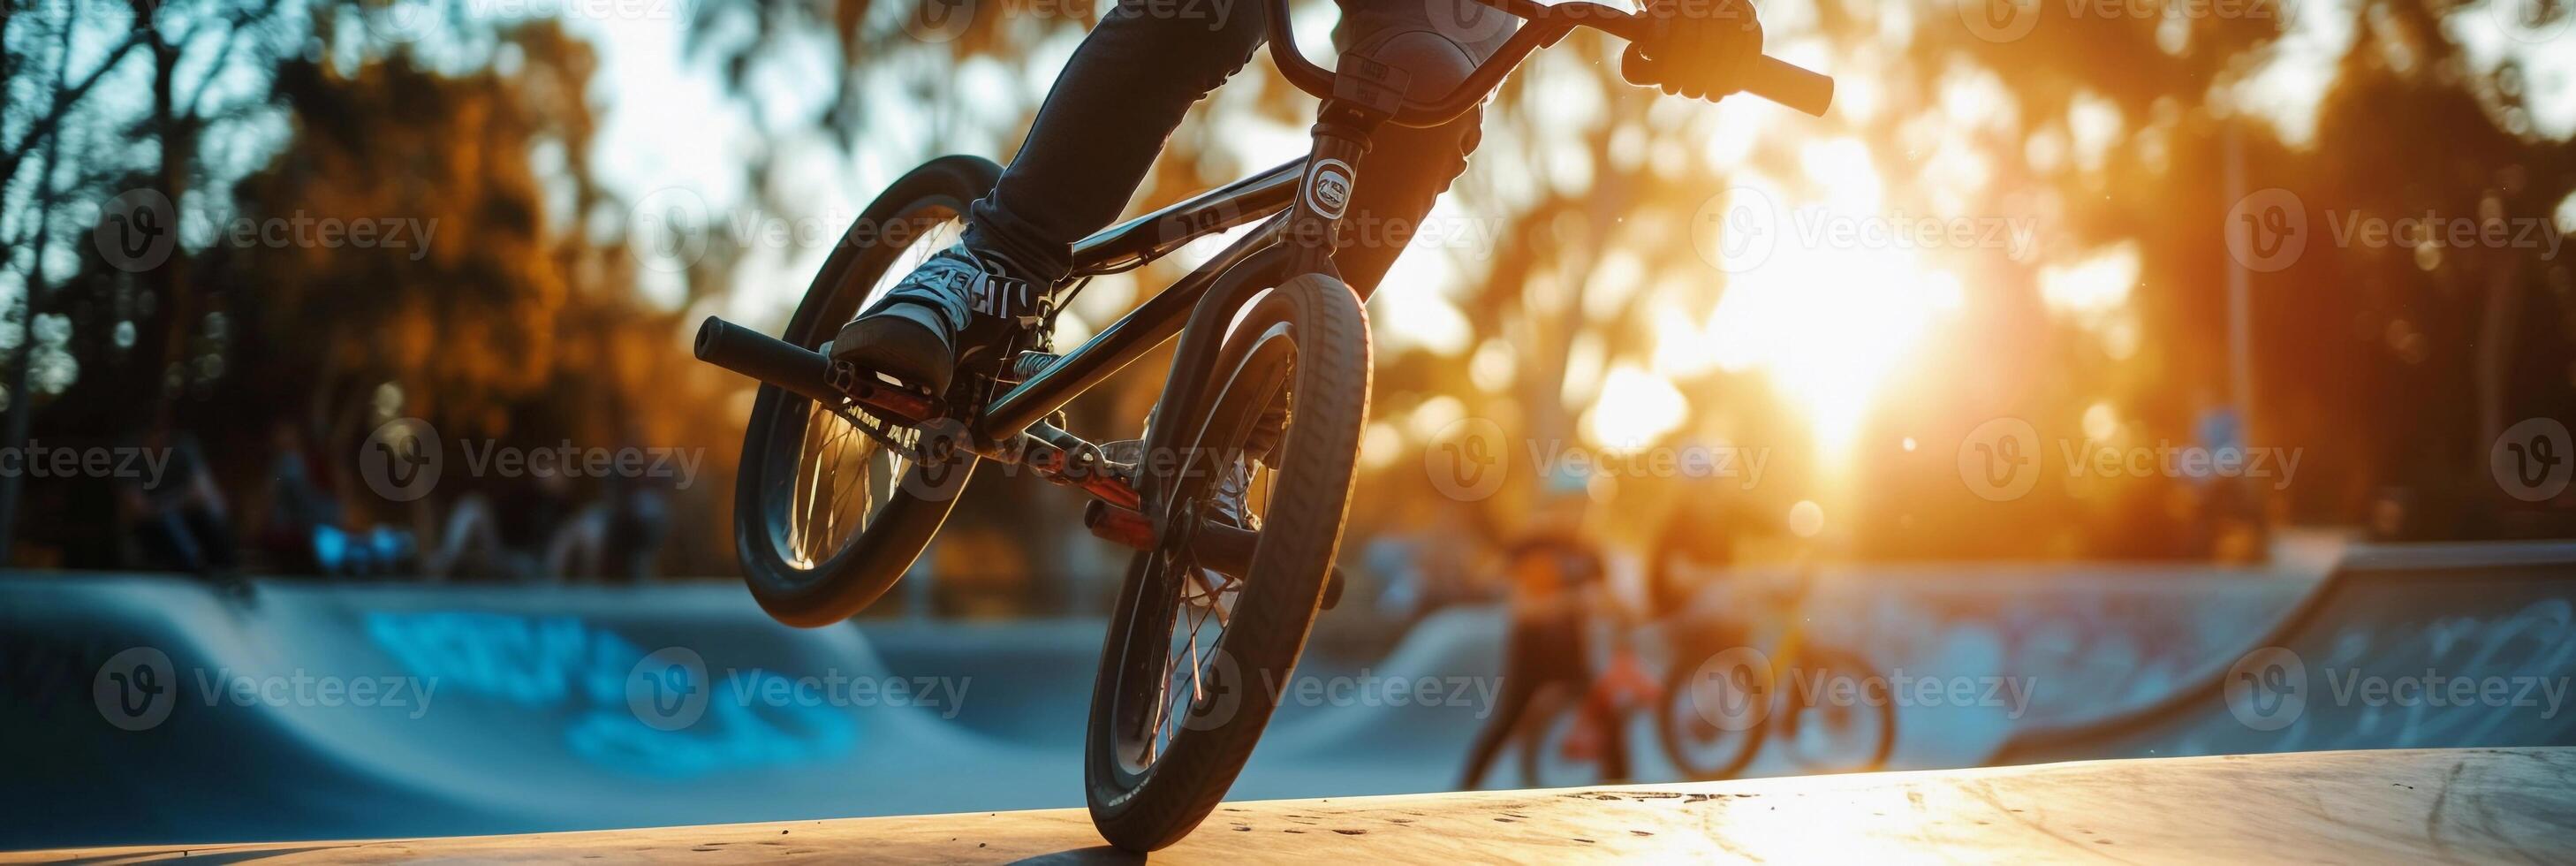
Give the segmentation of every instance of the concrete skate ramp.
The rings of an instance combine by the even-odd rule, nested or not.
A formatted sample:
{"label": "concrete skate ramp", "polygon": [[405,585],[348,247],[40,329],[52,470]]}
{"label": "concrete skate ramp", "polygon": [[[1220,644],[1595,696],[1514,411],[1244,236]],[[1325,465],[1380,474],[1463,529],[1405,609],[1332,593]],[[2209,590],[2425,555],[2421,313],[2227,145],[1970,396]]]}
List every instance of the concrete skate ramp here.
{"label": "concrete skate ramp", "polygon": [[2137,705],[2112,709],[2093,722],[2022,730],[2001,748],[1991,763],[2021,763],[2086,758],[2374,748],[2576,745],[2576,706],[2568,706],[2570,677],[2576,675],[2576,543],[2390,545],[2353,548],[2324,581],[2265,634],[2247,642],[2243,653],[2212,659],[2178,691]]}
{"label": "concrete skate ramp", "polygon": [[[1078,804],[1076,753],[1028,748],[942,721],[965,696],[931,676],[889,676],[854,628],[787,629],[769,621],[734,586],[660,587],[648,593],[543,588],[479,589],[266,584],[242,601],[183,580],[81,576],[0,579],[0,644],[10,665],[10,699],[0,706],[0,738],[9,743],[10,820],[0,824],[0,848],[99,840],[307,838],[354,835],[520,832],[743,820]],[[960,784],[957,780],[1063,780],[1057,784]],[[635,682],[670,684],[669,694],[632,692]]]}
{"label": "concrete skate ramp", "polygon": [[[2022,767],[1623,787],[1231,803],[1154,862],[1655,862],[1770,861],[1846,863],[1925,862],[2565,862],[2576,853],[2576,749],[2346,752],[2089,762]],[[35,852],[23,856],[140,863],[186,856],[316,863],[437,860],[643,861],[858,858],[877,863],[1137,862],[1102,847],[1083,810],[1063,809],[499,837]]]}
{"label": "concrete skate ramp", "polygon": [[[1103,624],[1080,620],[981,624],[884,622],[809,631],[776,626],[730,582],[636,589],[351,585],[274,581],[237,600],[183,578],[0,574],[0,735],[11,745],[0,849],[156,840],[233,841],[510,833],[1080,805],[1080,737]],[[1902,709],[1895,767],[1951,767],[2004,761],[2362,747],[2571,744],[2568,715],[2537,707],[2369,706],[2332,700],[2352,672],[2394,677],[2415,673],[2565,680],[2570,671],[2576,544],[2365,549],[2317,587],[2249,576],[2140,573],[1998,582],[1990,575],[1857,577],[1814,622],[1843,625],[1882,670],[2029,675],[2042,685],[2027,717],[1979,706]],[[1245,800],[1434,792],[1454,785],[1469,738],[1487,721],[1504,635],[1496,610],[1454,608],[1419,622],[1384,656],[1311,651],[1231,797]],[[2230,713],[2222,682],[2245,649],[2278,644],[2304,662],[2305,709],[2278,731],[2254,731]],[[1640,779],[1670,778],[1642,715],[1630,730]],[[692,689],[708,698],[679,725],[660,701]],[[2094,688],[2146,660],[2174,674]],[[686,688],[638,695],[635,684],[669,680],[677,658]],[[2027,626],[2076,622],[2074,643]],[[1519,787],[1516,767],[1498,766],[1488,782]],[[1800,771],[1768,753],[1754,773]]]}

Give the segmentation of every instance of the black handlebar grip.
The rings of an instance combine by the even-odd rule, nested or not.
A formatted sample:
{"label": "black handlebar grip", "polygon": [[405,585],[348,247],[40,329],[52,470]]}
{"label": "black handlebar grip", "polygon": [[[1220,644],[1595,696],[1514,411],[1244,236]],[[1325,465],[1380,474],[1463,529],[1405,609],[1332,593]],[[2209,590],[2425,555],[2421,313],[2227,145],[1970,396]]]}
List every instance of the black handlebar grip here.
{"label": "black handlebar grip", "polygon": [[825,355],[771,337],[763,333],[710,316],[703,322],[694,342],[695,358],[823,403],[838,404],[846,398],[830,383],[831,363]]}
{"label": "black handlebar grip", "polygon": [[1767,55],[1759,58],[1750,72],[1743,91],[1814,116],[1823,116],[1830,106],[1834,93],[1834,79]]}

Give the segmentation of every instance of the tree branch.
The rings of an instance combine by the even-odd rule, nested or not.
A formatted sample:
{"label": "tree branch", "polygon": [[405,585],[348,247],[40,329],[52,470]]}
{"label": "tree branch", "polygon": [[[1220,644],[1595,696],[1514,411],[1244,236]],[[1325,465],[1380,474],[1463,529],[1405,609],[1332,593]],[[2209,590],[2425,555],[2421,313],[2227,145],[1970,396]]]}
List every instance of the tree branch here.
{"label": "tree branch", "polygon": [[127,53],[144,43],[148,28],[137,28],[125,41],[109,51],[98,67],[92,70],[77,84],[58,90],[52,104],[44,115],[32,122],[27,133],[0,158],[0,183],[12,178],[35,146],[51,135],[54,127],[69,114],[71,108],[110,71],[121,64]]}

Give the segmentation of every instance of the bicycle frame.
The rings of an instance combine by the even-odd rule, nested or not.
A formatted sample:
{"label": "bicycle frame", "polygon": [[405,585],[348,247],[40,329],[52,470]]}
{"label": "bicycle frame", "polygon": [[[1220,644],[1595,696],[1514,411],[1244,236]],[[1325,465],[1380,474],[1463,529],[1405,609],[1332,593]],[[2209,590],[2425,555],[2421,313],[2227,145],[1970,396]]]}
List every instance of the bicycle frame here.
{"label": "bicycle frame", "polygon": [[[972,430],[983,441],[1009,439],[1177,334],[1202,297],[1223,273],[1282,239],[1285,225],[1275,220],[1244,237],[987,405]],[[1123,272],[1145,265],[1198,238],[1267,218],[1287,209],[1308,161],[1302,158],[1110,228],[1074,245],[1073,256],[1075,278]]]}
{"label": "bicycle frame", "polygon": [[[1329,71],[1306,59],[1296,46],[1285,0],[1264,0],[1274,61],[1288,81],[1321,100],[1309,155],[1112,227],[1073,245],[1073,279],[1134,270],[1204,236],[1262,221],[1262,225],[1075,348],[1051,360],[966,417],[962,446],[985,458],[1031,466],[1050,481],[1076,486],[1107,505],[1126,510],[1123,527],[1104,531],[1136,534],[1140,492],[1118,474],[1083,471],[1098,452],[1089,442],[1041,421],[1203,317],[1208,328],[1221,329],[1224,321],[1202,309],[1211,290],[1223,286],[1240,297],[1220,298],[1222,304],[1240,303],[1253,290],[1302,274],[1338,275],[1332,262],[1337,228],[1356,190],[1356,169],[1372,135],[1386,123],[1425,128],[1453,121],[1475,107],[1531,52],[1554,43],[1578,26],[1592,26],[1633,41],[1651,36],[1654,21],[1584,0],[1550,6],[1531,0],[1475,0],[1528,21],[1448,94],[1426,103],[1408,99],[1408,71],[1353,53]],[[935,420],[933,396],[886,390],[852,376],[816,353],[710,317],[698,338],[697,357],[814,399],[833,402],[842,394],[917,421]],[[1764,56],[1751,69],[1744,90],[1819,115],[1831,98],[1831,79]],[[1158,408],[1189,396],[1201,371],[1174,370]],[[1268,270],[1227,282],[1235,272],[1255,263]],[[1285,251],[1285,262],[1255,262],[1273,251]]]}
{"label": "bicycle frame", "polygon": [[[1286,0],[1263,0],[1274,64],[1294,86],[1322,100],[1310,155],[1106,230],[1074,245],[1075,277],[1130,271],[1197,238],[1287,211],[1287,217],[1259,229],[986,406],[972,430],[981,441],[997,441],[1016,435],[1177,333],[1188,314],[1220,276],[1267,246],[1285,241],[1300,247],[1288,273],[1329,272],[1332,234],[1357,181],[1352,166],[1382,123],[1424,128],[1448,123],[1469,112],[1533,51],[1553,44],[1579,26],[1590,26],[1634,42],[1649,37],[1652,22],[1641,16],[1583,0],[1550,5],[1531,0],[1475,0],[1527,22],[1446,96],[1424,104],[1406,99],[1408,72],[1356,54],[1344,54],[1336,68],[1327,71],[1306,58],[1296,45]],[[1752,66],[1745,91],[1820,116],[1833,96],[1832,79],[1765,56]]]}

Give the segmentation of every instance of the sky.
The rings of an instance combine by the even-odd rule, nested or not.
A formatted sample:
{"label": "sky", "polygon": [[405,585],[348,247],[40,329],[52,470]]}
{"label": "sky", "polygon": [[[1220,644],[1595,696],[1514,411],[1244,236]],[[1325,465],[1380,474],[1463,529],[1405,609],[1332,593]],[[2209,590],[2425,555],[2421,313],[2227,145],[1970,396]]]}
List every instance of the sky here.
{"label": "sky", "polygon": [[[683,38],[695,0],[466,0],[470,13],[498,18],[552,15],[596,46],[602,63],[591,97],[603,113],[591,157],[603,188],[643,209],[684,202],[704,209],[715,229],[759,238],[758,228],[783,220],[802,238],[833,238],[880,187],[923,158],[955,150],[1006,160],[997,132],[1042,95],[1080,37],[1067,28],[1039,43],[1022,65],[980,60],[940,72],[941,101],[925,101],[898,91],[894,76],[870,76],[866,140],[853,153],[795,123],[785,135],[765,131],[753,112],[780,119],[818,115],[840,61],[825,41],[787,41],[762,59],[748,102],[730,95],[708,62],[684,55]],[[1676,423],[1671,380],[1712,367],[1760,370],[1802,400],[1823,447],[1841,447],[1860,429],[1880,381],[1967,291],[1958,279],[1902,248],[1826,254],[1785,244],[1768,267],[1732,276],[1715,309],[1668,316],[1649,365],[1613,366],[1579,343],[1569,403],[1598,402],[1582,423],[1596,440],[1653,439]],[[1748,171],[1734,196],[1756,196],[1844,215],[1889,216],[1886,177],[1920,185],[1937,208],[1948,186],[1973,188],[1990,169],[1977,147],[1937,147],[1930,161],[1877,151],[1860,139],[1827,135],[1799,144],[1796,176],[1774,178]],[[2330,151],[2334,143],[2313,141],[2316,109],[2337,59],[2353,44],[2352,0],[2296,2],[2291,30],[2244,78],[2232,97],[2298,145]],[[2569,15],[2539,31],[2513,19],[2524,0],[2491,0],[2459,9],[2443,23],[2481,72],[2509,59],[2522,64],[2533,93],[2531,123],[2541,134],[2563,138],[2576,131],[2576,54]],[[1470,238],[1447,249],[1420,249],[1402,258],[1372,305],[1382,341],[1465,358],[1478,352],[1453,296],[1480,247]],[[734,290],[707,312],[761,325],[782,321],[830,249],[811,240],[752,249],[733,276]],[[1832,58],[1812,32],[1812,6],[1774,1],[1763,11],[1773,53],[1842,77],[1839,111],[1860,117],[1879,110],[1870,56]],[[2042,270],[2043,295],[2061,312],[2111,321],[2137,271],[2134,252],[2116,249]],[[1739,98],[1720,106],[1684,106],[1716,116],[1699,157],[1721,165],[1742,161],[1785,111]],[[1302,155],[1307,137],[1295,126],[1254,117],[1214,141],[1233,165],[1263,166]],[[1994,73],[1978,71],[1942,83],[1940,107],[1952,126],[2011,122]],[[2021,156],[2083,160],[2123,133],[2124,120],[2106,104],[2073,112],[2069,139]],[[740,166],[765,153],[795,186],[770,198],[801,203],[796,214],[759,211]],[[1079,338],[1136,295],[1133,280],[1110,280],[1089,293],[1064,336]],[[1888,44],[1900,43],[1922,17],[1959,14],[1949,0],[1870,7]],[[1642,292],[1613,260],[1581,287],[1587,302],[1614,303]],[[1545,170],[1515,174],[1580,184],[1590,171],[1580,151],[1541,152]],[[1258,58],[1214,99],[1241,99],[1278,84],[1267,58]],[[1297,11],[1302,43],[1323,45],[1335,15],[1331,4],[1305,2]],[[680,274],[649,261],[641,272],[645,296],[676,304],[681,296]],[[1568,84],[1591,69],[1553,68],[1565,58],[1543,52],[1527,69],[1541,87]],[[1455,196],[1443,201],[1437,224],[1478,225]],[[1576,127],[1589,95],[1560,103]],[[2561,223],[2576,229],[2576,198],[2559,210]]]}
{"label": "sky", "polygon": [[[1806,414],[1820,452],[1848,450],[1879,397],[1879,385],[1959,306],[1970,287],[1909,249],[1820,252],[1785,243],[1764,268],[1730,276],[1716,309],[1664,316],[1650,364],[1608,361],[1604,347],[1578,342],[1565,398],[1583,409],[1580,432],[1599,444],[1646,443],[1682,425],[1685,404],[1673,381],[1712,368],[1761,371]],[[597,96],[607,112],[594,159],[607,188],[634,200],[674,186],[703,197],[712,212],[740,219],[747,196],[735,165],[764,141],[747,108],[724,93],[710,69],[681,55],[682,14],[572,18],[572,28],[598,45],[604,63]],[[871,101],[870,145],[851,155],[821,140],[770,141],[812,213],[752,216],[818,220],[837,229],[898,172],[936,151],[934,124],[948,132],[951,145],[1004,161],[999,141],[958,140],[961,125],[936,123],[937,107],[888,92]],[[1950,185],[1973,190],[1991,169],[1977,148],[1939,147],[1928,163],[1876,151],[1858,138],[1823,136],[1798,147],[1798,174],[1774,179],[1749,171],[1738,192],[1841,215],[1890,216],[1885,176],[1916,182],[1937,205]],[[2330,151],[2332,143],[2314,141],[2315,114],[2336,62],[2353,45],[2352,0],[2294,3],[2290,32],[2249,71],[2231,97],[2298,146]],[[2533,92],[2564,96],[2532,100],[2535,129],[2562,139],[2576,129],[2576,59],[2564,20],[2542,32],[2517,25],[2510,14],[2522,0],[2493,0],[2462,8],[2443,23],[2481,72],[2509,58],[2524,65]],[[1371,304],[1381,341],[1462,357],[1482,357],[1452,296],[1475,262],[1454,248],[1405,255]],[[2051,309],[2094,323],[2115,359],[2139,340],[2133,321],[2117,315],[2140,271],[2134,247],[2115,246],[2041,268],[2041,289]],[[817,245],[753,252],[718,314],[753,323],[782,320],[827,250]],[[1879,109],[1868,58],[1834,58],[1813,38],[1810,6],[1765,3],[1772,52],[1843,77],[1840,111],[1862,116]],[[971,64],[948,80],[958,104],[1034,105],[1078,39],[1068,32],[1046,42],[1016,75],[995,63]],[[1717,108],[1701,157],[1719,163],[1743,160],[1780,109],[1736,99]],[[2012,122],[1993,73],[1980,70],[1943,83],[1940,104],[1952,125]],[[830,76],[833,59],[819,49],[771,67],[811,71],[753,88],[772,116],[811,116],[824,94],[797,84]],[[2075,110],[2067,139],[2023,157],[2088,160],[2134,123],[2104,103]],[[1296,158],[1306,149],[1303,131],[1261,119],[1221,138],[1233,164],[1255,166]],[[1078,340],[1135,296],[1133,280],[1111,280],[1093,289],[1062,336]],[[1959,14],[1948,0],[1870,7],[1890,48],[1923,16]],[[1594,301],[1641,296],[1613,260],[1581,288]],[[1329,3],[1300,5],[1301,42],[1324,45],[1334,13]],[[1268,59],[1258,59],[1215,99],[1274,84]],[[1438,213],[1449,224],[1477,224],[1451,196]],[[1585,177],[1590,166],[1549,164],[1538,176]],[[1529,70],[1546,70],[1551,55],[1542,53]],[[663,274],[669,296],[676,297],[676,276]],[[2561,219],[2576,225],[2576,198]]]}

